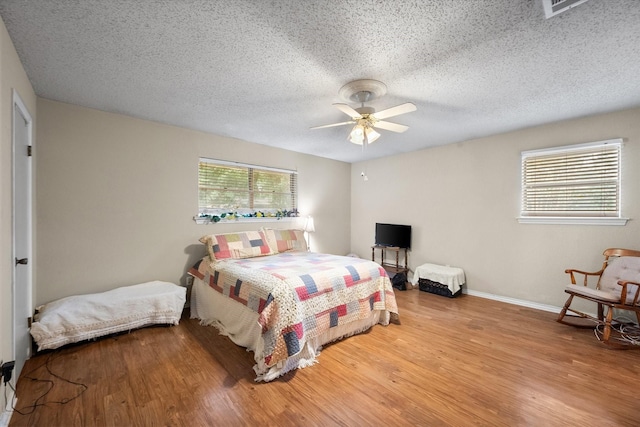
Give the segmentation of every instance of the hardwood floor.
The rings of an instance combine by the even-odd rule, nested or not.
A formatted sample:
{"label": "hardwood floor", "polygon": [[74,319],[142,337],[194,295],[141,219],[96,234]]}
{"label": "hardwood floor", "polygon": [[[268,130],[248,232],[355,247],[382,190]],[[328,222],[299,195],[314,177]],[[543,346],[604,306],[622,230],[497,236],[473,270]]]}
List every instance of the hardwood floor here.
{"label": "hardwood floor", "polygon": [[26,414],[14,413],[9,426],[136,426],[161,425],[209,426],[244,425],[317,425],[528,426],[640,426],[638,382],[640,375],[640,352],[612,350],[600,345],[591,330],[582,330],[555,323],[555,314],[465,295],[454,300],[411,289],[397,293],[401,325],[375,326],[368,332],[325,347],[316,365],[288,374],[270,383],[254,383],[252,354],[238,347],[212,327],[205,327],[185,317],[177,327],[153,327],[39,354],[27,361],[17,387],[17,409]]}

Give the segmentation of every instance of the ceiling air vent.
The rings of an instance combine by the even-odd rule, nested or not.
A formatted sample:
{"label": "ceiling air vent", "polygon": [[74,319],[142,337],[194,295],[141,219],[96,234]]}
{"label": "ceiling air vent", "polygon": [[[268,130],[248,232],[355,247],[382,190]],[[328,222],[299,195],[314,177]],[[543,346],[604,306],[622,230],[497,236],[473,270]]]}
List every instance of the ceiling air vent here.
{"label": "ceiling air vent", "polygon": [[589,0],[542,0],[546,18],[549,18],[559,14],[569,9],[579,5]]}

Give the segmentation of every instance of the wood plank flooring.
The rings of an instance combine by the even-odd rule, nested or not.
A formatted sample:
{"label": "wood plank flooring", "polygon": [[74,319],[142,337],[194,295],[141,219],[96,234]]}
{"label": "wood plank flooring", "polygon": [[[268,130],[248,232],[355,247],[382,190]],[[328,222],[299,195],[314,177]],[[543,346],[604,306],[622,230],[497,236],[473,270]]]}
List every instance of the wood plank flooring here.
{"label": "wood plank flooring", "polygon": [[152,327],[40,354],[27,361],[17,387],[17,409],[26,414],[14,413],[9,426],[224,426],[247,425],[308,426],[418,425],[426,426],[640,426],[640,351],[611,350],[598,343],[593,332],[555,323],[555,314],[465,295],[451,299],[411,289],[397,293],[401,324],[374,327],[368,332],[325,347],[315,366],[296,371],[269,383],[255,383],[252,354],[237,346],[212,327],[205,327],[185,316],[178,327]]}

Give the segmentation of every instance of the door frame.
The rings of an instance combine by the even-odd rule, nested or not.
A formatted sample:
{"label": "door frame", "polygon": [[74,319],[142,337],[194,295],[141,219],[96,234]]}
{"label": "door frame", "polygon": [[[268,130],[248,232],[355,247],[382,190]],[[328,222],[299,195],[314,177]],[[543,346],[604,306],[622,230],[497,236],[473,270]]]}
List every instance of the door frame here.
{"label": "door frame", "polygon": [[[27,228],[26,233],[26,254],[16,254],[16,247],[16,169],[16,158],[17,154],[16,145],[16,114],[21,114],[26,121],[28,145],[33,148],[33,119],[26,106],[14,87],[12,97],[12,211],[12,262],[19,256],[28,258],[28,264],[20,268],[26,268],[27,291],[26,295],[29,313],[33,313],[33,198],[33,172],[32,157],[28,157],[27,168],[27,181],[25,185],[27,213],[25,211]],[[25,319],[17,319],[17,309],[16,268],[15,263],[12,272],[12,356],[15,361],[16,354],[18,322]],[[27,355],[27,359],[32,356],[30,350]],[[15,373],[16,383],[19,372]]]}

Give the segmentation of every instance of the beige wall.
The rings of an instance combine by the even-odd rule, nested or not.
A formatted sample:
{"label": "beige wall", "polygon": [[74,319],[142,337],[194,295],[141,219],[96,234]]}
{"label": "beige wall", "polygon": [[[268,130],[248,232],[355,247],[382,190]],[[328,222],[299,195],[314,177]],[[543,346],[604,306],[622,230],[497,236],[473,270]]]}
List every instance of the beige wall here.
{"label": "beige wall", "polygon": [[204,254],[204,246],[197,241],[204,234],[255,229],[265,226],[277,228],[292,227],[296,224],[282,222],[197,225],[191,218],[197,213],[197,163],[200,156],[298,170],[300,213],[313,215],[317,232],[312,235],[313,250],[346,255],[350,247],[350,164],[253,144],[237,140],[38,98],[37,204],[36,222],[38,229],[37,302],[42,303],[69,295],[95,292],[156,279],[178,283],[184,280],[185,270]]}
{"label": "beige wall", "polygon": [[[369,258],[374,238],[374,222],[409,224],[413,227],[412,250],[409,257],[412,269],[425,262],[453,265],[465,268],[469,290],[559,307],[565,299],[562,289],[567,280],[564,270],[568,268],[600,269],[603,250],[610,246],[640,249],[640,159],[640,109],[626,111],[563,122],[351,165],[352,217],[351,224],[352,250]],[[623,215],[632,219],[624,226],[535,225],[517,223],[520,205],[520,151],[623,137],[622,204]],[[359,175],[365,169],[369,180],[365,182]]]}
{"label": "beige wall", "polygon": [[[34,122],[36,117],[36,97],[3,23],[0,19],[0,348],[0,360],[5,362],[13,359],[13,329],[12,286],[13,264],[12,241],[12,131],[13,89],[16,89],[31,115]],[[0,398],[0,413],[4,410],[6,404],[3,394]]]}

